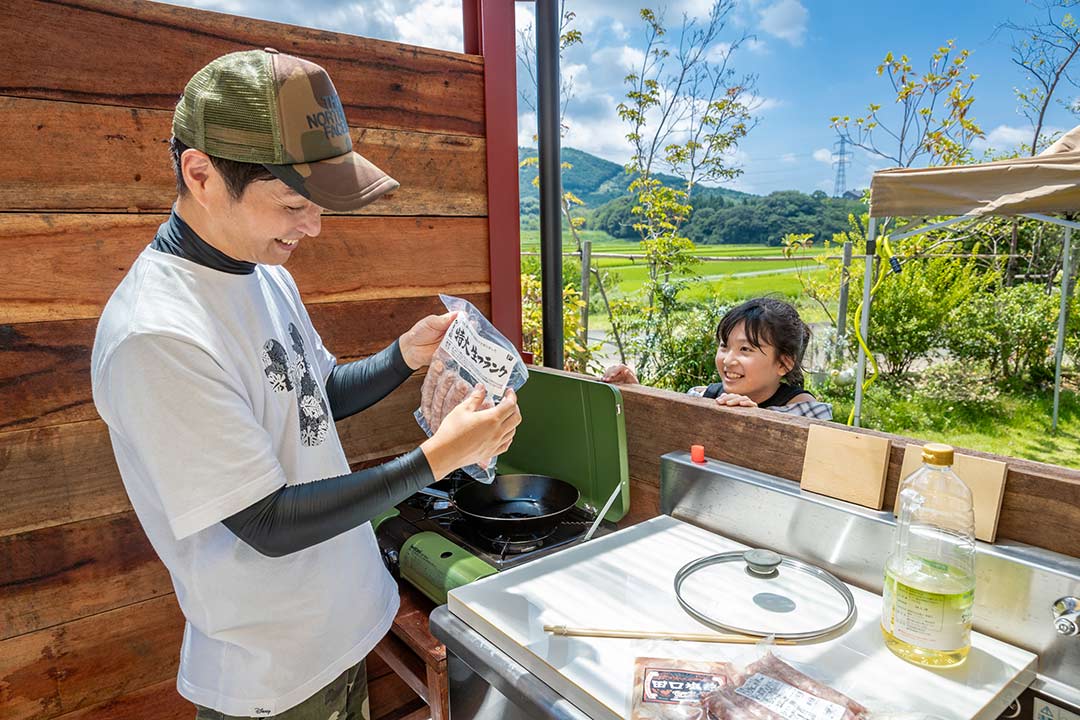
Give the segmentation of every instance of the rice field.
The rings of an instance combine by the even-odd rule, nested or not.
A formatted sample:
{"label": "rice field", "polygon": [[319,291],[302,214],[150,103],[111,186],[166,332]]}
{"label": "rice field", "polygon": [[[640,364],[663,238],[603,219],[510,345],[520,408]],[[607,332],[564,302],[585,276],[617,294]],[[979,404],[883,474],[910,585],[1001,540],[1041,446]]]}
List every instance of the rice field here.
{"label": "rice field", "polygon": [[[776,294],[795,299],[801,294],[802,288],[797,271],[815,272],[818,267],[817,263],[805,257],[797,260],[774,261],[768,260],[705,260],[694,263],[690,271],[679,275],[690,283],[680,296],[688,300],[703,299],[713,294],[727,300],[738,300],[768,294]],[[617,275],[617,294],[631,295],[640,289],[647,278],[647,268],[641,259],[594,257],[605,254],[633,254],[641,252],[639,242],[619,240],[599,231],[584,231],[582,236],[591,241],[594,265]],[[749,257],[782,255],[782,248],[757,245],[702,245],[694,249],[693,255],[713,257]],[[521,242],[523,253],[539,251],[539,233],[535,231],[522,231]],[[577,249],[572,243],[567,243],[568,236],[564,235],[564,246],[568,252]]]}

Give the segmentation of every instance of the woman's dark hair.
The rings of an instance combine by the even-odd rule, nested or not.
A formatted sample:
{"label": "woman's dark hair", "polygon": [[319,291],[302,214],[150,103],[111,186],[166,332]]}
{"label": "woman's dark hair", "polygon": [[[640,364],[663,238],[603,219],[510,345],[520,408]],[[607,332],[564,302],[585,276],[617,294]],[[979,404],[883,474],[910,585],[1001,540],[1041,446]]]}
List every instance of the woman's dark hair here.
{"label": "woman's dark hair", "polygon": [[[235,200],[239,200],[248,186],[253,182],[273,180],[274,176],[261,164],[241,162],[221,158],[209,156],[214,167],[221,175],[231,196]],[[174,137],[170,141],[170,148],[175,176],[178,196],[184,197],[189,191],[184,180],[181,167],[181,156],[189,147]]]}
{"label": "woman's dark hair", "polygon": [[739,323],[744,323],[745,333],[750,344],[760,350],[764,343],[773,346],[780,357],[790,358],[793,362],[792,368],[781,379],[791,386],[801,387],[803,383],[802,361],[811,335],[810,329],[802,320],[793,306],[786,302],[773,298],[756,298],[747,301],[727,312],[716,328],[717,343],[726,344],[729,336]]}

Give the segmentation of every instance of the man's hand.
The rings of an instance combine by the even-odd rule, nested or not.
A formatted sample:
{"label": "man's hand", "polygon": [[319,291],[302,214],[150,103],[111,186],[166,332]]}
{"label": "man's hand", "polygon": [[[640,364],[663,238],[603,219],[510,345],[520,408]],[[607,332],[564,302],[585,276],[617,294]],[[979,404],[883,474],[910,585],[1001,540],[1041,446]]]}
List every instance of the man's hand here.
{"label": "man's hand", "polygon": [[430,315],[423,318],[399,338],[399,346],[403,357],[406,363],[411,369],[416,370],[429,364],[450,325],[456,316],[456,312],[449,312],[442,315]]}
{"label": "man's hand", "polygon": [[480,383],[466,399],[445,416],[438,431],[421,445],[435,478],[441,478],[458,468],[473,464],[487,465],[491,458],[505,451],[509,448],[521,419],[515,392],[508,389],[500,404],[493,407],[484,387]]}
{"label": "man's hand", "polygon": [[607,368],[601,378],[603,382],[618,384],[638,384],[639,382],[634,372],[626,364],[618,363]]}
{"label": "man's hand", "polygon": [[744,395],[729,393],[721,393],[716,399],[717,404],[722,406],[737,407],[757,407],[757,403]]}

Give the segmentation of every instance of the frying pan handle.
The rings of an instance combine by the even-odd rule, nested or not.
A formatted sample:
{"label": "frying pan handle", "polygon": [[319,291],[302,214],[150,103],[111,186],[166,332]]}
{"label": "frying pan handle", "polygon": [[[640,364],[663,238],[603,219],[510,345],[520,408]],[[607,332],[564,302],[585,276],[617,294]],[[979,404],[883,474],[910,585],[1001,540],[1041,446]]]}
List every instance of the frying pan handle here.
{"label": "frying pan handle", "polygon": [[450,500],[450,494],[446,491],[434,489],[429,487],[428,488],[424,488],[418,491],[421,494],[448,501]]}

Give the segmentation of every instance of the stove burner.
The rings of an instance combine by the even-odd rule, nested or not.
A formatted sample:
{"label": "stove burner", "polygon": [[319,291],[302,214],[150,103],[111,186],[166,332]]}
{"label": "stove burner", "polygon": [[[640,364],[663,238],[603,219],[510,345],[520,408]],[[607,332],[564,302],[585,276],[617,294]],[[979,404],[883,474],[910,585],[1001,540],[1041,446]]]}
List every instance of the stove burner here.
{"label": "stove burner", "polygon": [[493,550],[502,556],[519,554],[533,551],[542,547],[545,541],[554,535],[559,525],[555,525],[550,529],[540,532],[517,535],[508,535],[500,534],[492,535],[482,530],[476,530],[477,535],[490,545]]}
{"label": "stove burner", "polygon": [[[498,569],[508,568],[547,554],[578,541],[592,524],[595,515],[580,508],[574,508],[556,525],[539,534],[501,535],[491,531],[483,535],[479,527],[460,514],[453,505],[438,499],[418,493],[408,498],[397,506],[402,520],[417,531],[437,532]],[[601,526],[601,535],[611,531],[613,527],[606,523]],[[449,486],[453,479],[442,483]]]}

